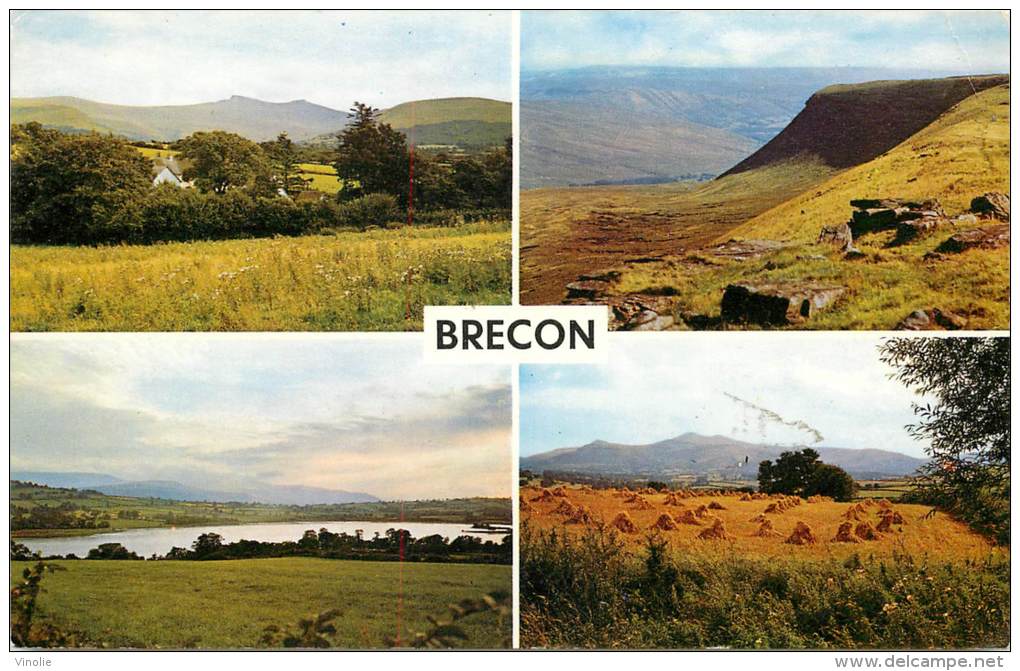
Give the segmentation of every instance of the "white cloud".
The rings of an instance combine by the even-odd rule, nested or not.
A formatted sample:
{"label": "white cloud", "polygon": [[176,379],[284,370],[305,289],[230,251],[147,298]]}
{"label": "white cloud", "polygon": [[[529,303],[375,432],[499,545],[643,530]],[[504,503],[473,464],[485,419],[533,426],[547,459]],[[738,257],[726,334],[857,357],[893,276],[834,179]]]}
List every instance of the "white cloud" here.
{"label": "white cloud", "polygon": [[[276,101],[303,99],[344,110],[357,98],[382,107],[413,99],[454,96],[510,97],[510,19],[506,12],[93,12],[77,15],[35,12],[13,18],[11,45],[11,87],[13,96],[73,95],[113,103],[142,105],[195,103],[226,98],[235,94]],[[68,27],[78,19],[79,28]]]}

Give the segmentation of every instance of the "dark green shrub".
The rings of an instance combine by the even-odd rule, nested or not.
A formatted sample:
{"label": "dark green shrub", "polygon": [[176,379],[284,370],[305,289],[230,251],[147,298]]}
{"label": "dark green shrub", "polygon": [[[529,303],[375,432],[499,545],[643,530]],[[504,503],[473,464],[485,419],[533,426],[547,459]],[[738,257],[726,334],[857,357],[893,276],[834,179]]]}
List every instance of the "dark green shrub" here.
{"label": "dark green shrub", "polygon": [[371,226],[381,227],[393,220],[399,220],[400,216],[397,206],[397,199],[393,196],[381,193],[373,193],[350,200],[341,204],[339,212],[341,225],[354,227],[363,230]]}

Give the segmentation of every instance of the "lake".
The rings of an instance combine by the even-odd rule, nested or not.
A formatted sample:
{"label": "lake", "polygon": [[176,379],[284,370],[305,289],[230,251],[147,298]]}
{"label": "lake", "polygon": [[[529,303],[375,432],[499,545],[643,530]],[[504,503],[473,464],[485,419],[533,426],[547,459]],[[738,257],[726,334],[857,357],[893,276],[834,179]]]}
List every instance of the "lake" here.
{"label": "lake", "polygon": [[226,543],[242,540],[253,540],[265,542],[298,541],[306,530],[325,528],[332,532],[354,534],[356,530],[361,529],[365,538],[371,538],[377,532],[383,536],[389,528],[404,528],[415,538],[438,534],[450,539],[463,535],[468,535],[501,543],[505,534],[482,534],[465,531],[471,524],[396,522],[320,521],[300,522],[264,523],[236,525],[215,525],[188,527],[132,529],[88,536],[45,538],[16,538],[33,552],[39,552],[44,556],[74,554],[79,557],[85,557],[89,550],[103,543],[119,543],[129,550],[147,558],[153,554],[164,555],[174,547],[190,548],[199,535],[209,532],[220,534]]}

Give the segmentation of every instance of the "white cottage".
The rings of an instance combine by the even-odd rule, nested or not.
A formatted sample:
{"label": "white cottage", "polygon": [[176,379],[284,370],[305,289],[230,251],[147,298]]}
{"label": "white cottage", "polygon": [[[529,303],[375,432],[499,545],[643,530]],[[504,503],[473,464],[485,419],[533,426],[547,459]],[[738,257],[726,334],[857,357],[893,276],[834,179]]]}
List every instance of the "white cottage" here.
{"label": "white cottage", "polygon": [[177,162],[173,157],[158,157],[153,159],[153,185],[158,186],[159,184],[168,183],[181,188],[187,188],[191,186],[190,182],[185,182],[183,178],[183,172]]}

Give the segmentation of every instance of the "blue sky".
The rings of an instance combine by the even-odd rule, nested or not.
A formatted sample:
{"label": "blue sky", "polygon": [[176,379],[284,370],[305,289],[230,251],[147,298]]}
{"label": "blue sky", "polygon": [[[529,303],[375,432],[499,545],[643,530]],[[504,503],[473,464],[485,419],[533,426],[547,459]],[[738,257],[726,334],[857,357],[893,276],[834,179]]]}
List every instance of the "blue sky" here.
{"label": "blue sky", "polygon": [[523,12],[521,24],[521,61],[523,70],[545,70],[601,65],[751,67],[845,66],[915,68],[973,73],[1009,72],[1009,14],[997,11],[775,11]]}
{"label": "blue sky", "polygon": [[[599,439],[629,444],[646,444],[689,432],[725,436],[753,443],[887,449],[923,457],[923,446],[908,435],[903,427],[914,420],[911,403],[921,399],[888,376],[893,370],[879,361],[877,349],[880,338],[872,334],[794,333],[715,333],[666,338],[623,335],[610,339],[610,363],[598,366],[522,366],[520,416],[521,455],[529,455],[562,447],[578,446]],[[788,422],[803,421],[824,436],[818,444],[811,433],[766,421],[749,404],[768,409]]]}
{"label": "blue sky", "polygon": [[422,12],[348,11],[344,12],[68,11],[20,11],[11,17],[11,90],[14,97],[72,95],[110,103],[144,105],[197,103],[242,95],[278,102],[303,99],[345,111],[356,98],[381,108],[414,99],[457,96],[477,96],[511,100],[511,15],[507,12]]}
{"label": "blue sky", "polygon": [[423,364],[419,339],[400,336],[384,342],[307,336],[204,336],[190,337],[133,334],[114,336],[13,338],[11,356],[11,465],[18,470],[103,472],[127,479],[178,480],[192,485],[225,490],[245,488],[260,482],[364,491],[389,499],[442,498],[477,495],[508,496],[510,487],[511,380],[509,367],[473,366],[447,367]]}

